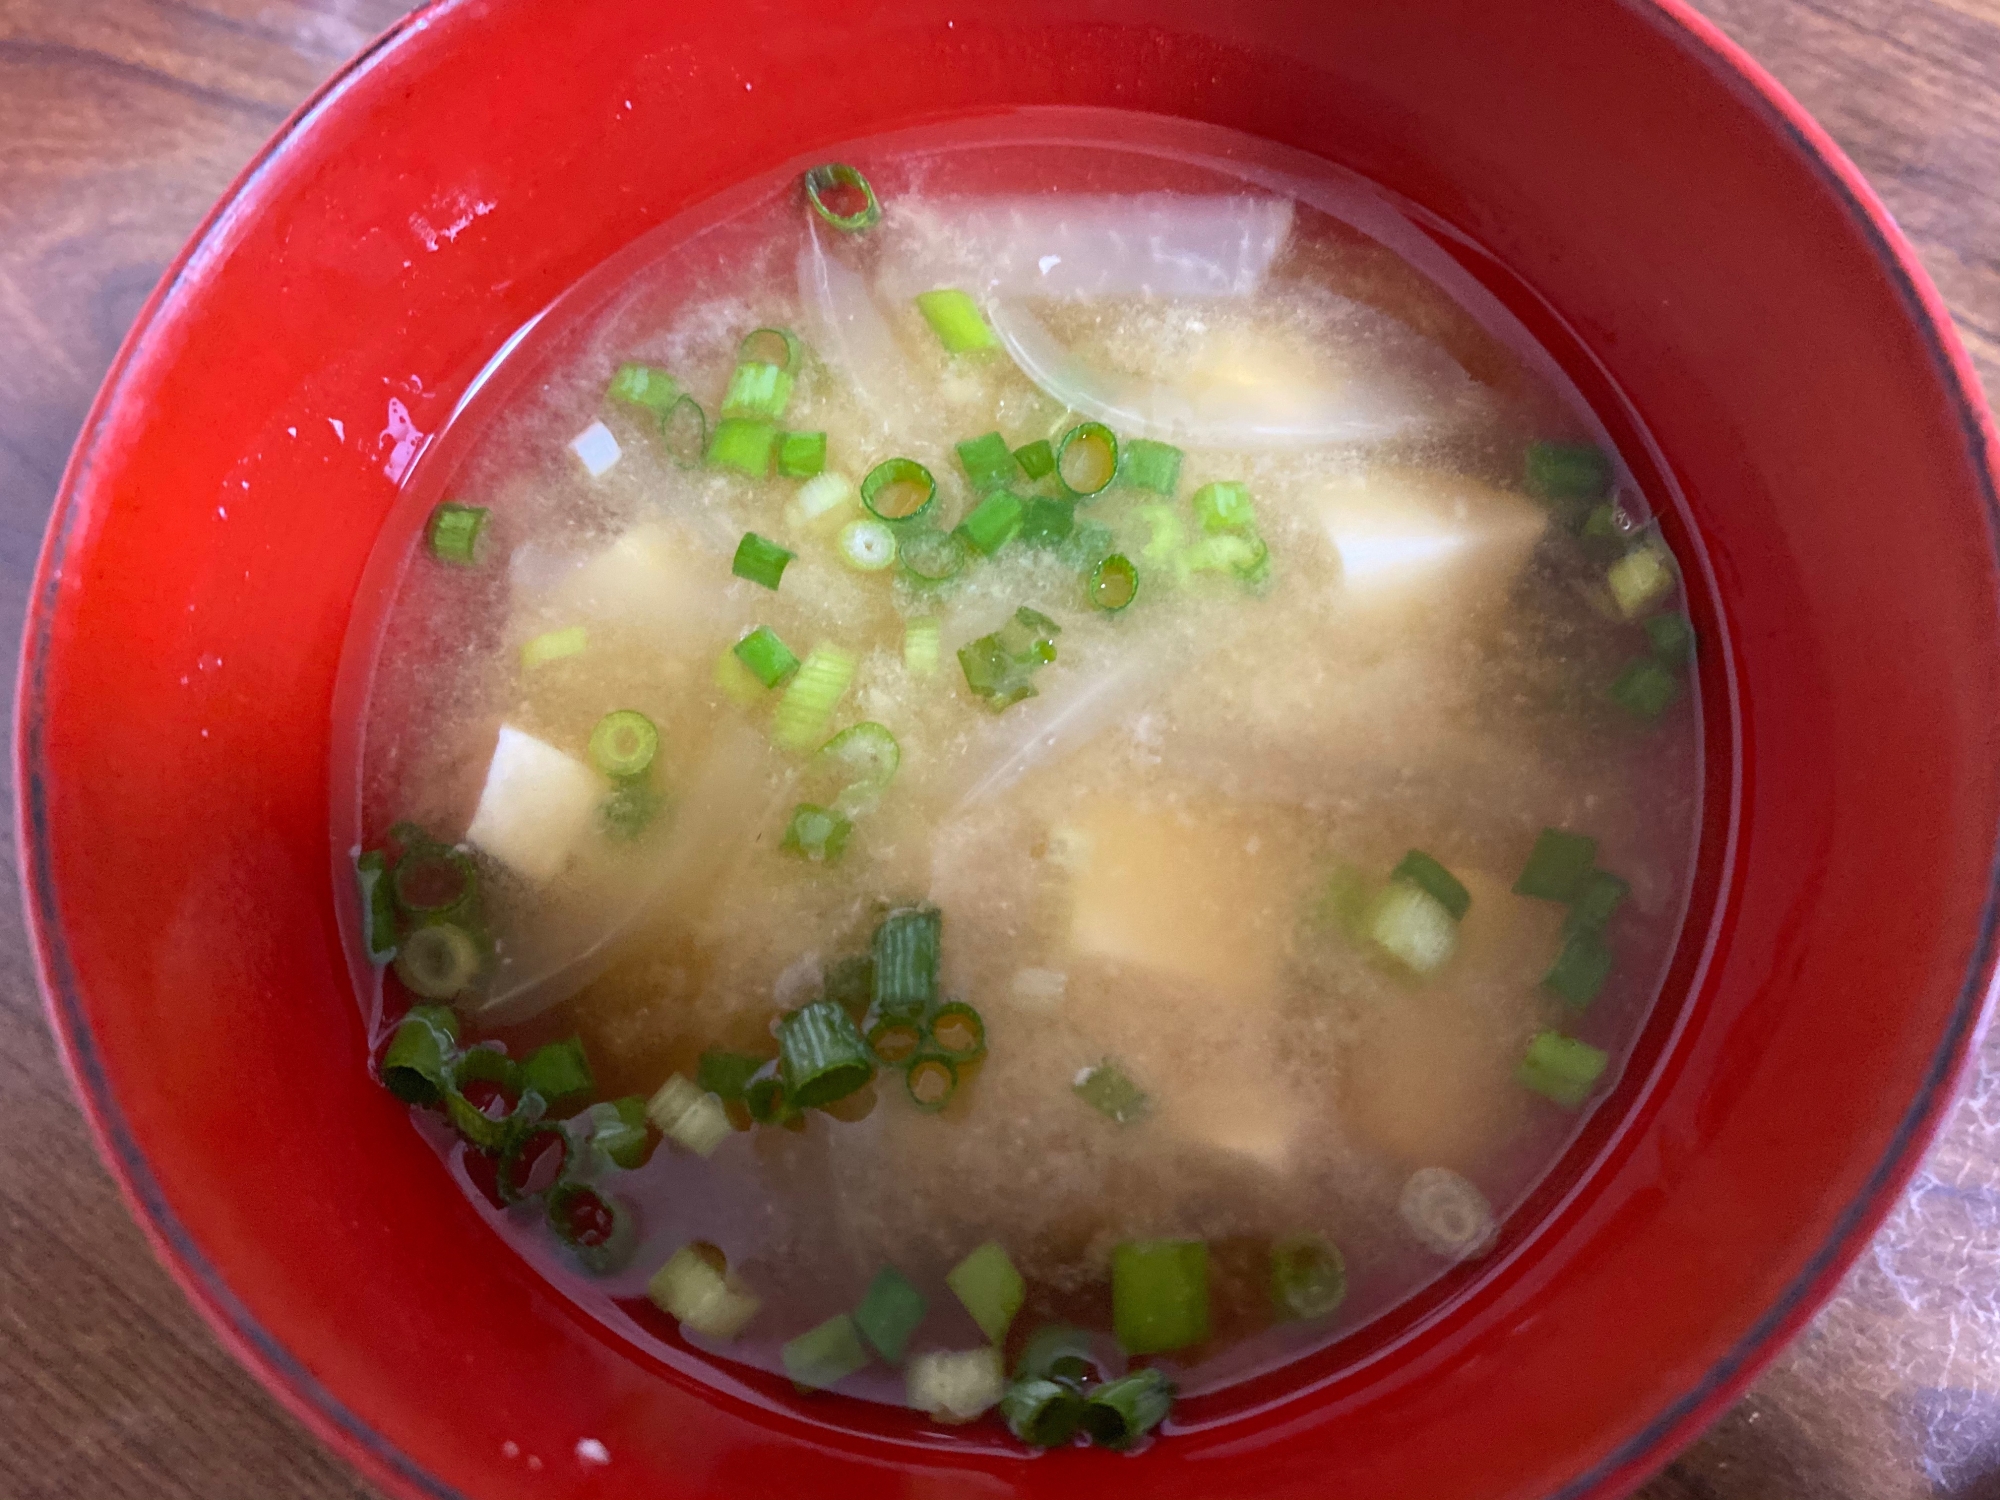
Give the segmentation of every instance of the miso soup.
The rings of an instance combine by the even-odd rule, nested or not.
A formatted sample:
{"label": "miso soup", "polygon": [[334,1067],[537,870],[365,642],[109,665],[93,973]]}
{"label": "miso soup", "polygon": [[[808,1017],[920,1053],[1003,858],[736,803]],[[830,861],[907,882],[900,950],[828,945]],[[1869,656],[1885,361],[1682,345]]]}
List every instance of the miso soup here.
{"label": "miso soup", "polygon": [[336,846],[360,877],[347,925],[382,1074],[508,1243],[591,1314],[716,1382],[894,1404],[1007,1444],[1141,1446],[1187,1401],[1338,1343],[1496,1246],[1612,1086],[1659,993],[1685,908],[1701,793],[1695,646],[1677,564],[1630,472],[1551,358],[1384,193],[1254,142],[1115,115],[1052,112],[856,143],[675,219],[564,296],[487,371],[410,476],[347,650]]}

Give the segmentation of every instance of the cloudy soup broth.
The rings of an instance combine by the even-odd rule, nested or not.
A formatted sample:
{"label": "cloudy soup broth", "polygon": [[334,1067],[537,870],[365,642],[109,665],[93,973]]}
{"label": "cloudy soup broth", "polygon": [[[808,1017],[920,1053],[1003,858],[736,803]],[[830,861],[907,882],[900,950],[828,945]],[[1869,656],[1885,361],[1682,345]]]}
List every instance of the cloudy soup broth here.
{"label": "cloudy soup broth", "polygon": [[1380,192],[1252,141],[1117,115],[1036,113],[851,144],[670,221],[567,294],[494,363],[417,466],[378,553],[345,660],[335,852],[359,877],[345,920],[381,1073],[502,1237],[581,1307],[670,1363],[842,1419],[844,1397],[895,1405],[995,1444],[1145,1446],[1191,1401],[1347,1337],[1492,1247],[1613,1084],[1659,992],[1687,901],[1701,788],[1695,652],[1676,560],[1601,427],[1549,359]]}

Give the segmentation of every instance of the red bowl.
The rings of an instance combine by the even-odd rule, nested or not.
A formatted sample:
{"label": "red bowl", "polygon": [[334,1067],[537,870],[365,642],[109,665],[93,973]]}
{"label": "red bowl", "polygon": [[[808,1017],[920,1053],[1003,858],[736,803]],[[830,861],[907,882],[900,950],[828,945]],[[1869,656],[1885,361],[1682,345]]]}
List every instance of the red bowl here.
{"label": "red bowl", "polygon": [[[322,1437],[395,1496],[1060,1495],[1085,1482],[1104,1496],[1586,1496],[1625,1490],[1711,1419],[1828,1291],[1891,1202],[1947,1102],[1992,983],[2000,759],[1994,431],[1936,294],[1859,174],[1772,81],[1678,3],[1024,0],[983,21],[935,0],[661,8],[633,0],[453,0],[406,19],[306,106],[244,175],[155,293],[114,367],[73,457],[42,559],[24,654],[17,751],[25,885],[53,1020],[104,1151],[159,1252],[238,1354]],[[1641,470],[1696,578],[1712,793],[1697,901],[1670,992],[1618,1094],[1507,1250],[1371,1346],[1189,1414],[1191,1429],[1130,1462],[1088,1452],[1027,1461],[873,1437],[848,1403],[716,1393],[648,1359],[570,1306],[494,1239],[366,1068],[365,1038],[345,981],[328,873],[329,707],[342,628],[401,470],[501,341],[578,276],[687,204],[826,142],[932,117],[1027,103],[1114,105],[1230,125],[1359,169],[1435,214],[1441,244],[1510,301],[1570,366]]]}

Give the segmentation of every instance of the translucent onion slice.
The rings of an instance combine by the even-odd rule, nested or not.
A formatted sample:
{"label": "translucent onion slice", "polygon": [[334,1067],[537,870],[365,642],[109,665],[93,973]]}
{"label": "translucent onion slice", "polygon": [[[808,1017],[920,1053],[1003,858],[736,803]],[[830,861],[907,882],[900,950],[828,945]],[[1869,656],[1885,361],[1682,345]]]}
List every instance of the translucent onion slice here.
{"label": "translucent onion slice", "polygon": [[1290,379],[1177,382],[1157,380],[1095,365],[1064,344],[1023,301],[1001,297],[986,307],[988,319],[1021,371],[1049,397],[1124,434],[1180,444],[1242,450],[1385,442],[1476,411],[1479,390],[1442,349],[1378,310],[1341,298],[1340,320],[1344,343],[1350,344],[1366,376],[1324,384]]}

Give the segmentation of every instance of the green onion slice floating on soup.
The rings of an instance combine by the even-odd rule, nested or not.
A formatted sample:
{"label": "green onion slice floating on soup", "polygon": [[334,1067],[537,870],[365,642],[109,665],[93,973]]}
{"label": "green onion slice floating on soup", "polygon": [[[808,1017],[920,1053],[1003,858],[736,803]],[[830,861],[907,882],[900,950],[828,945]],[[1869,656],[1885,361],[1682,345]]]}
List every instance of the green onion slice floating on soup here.
{"label": "green onion slice floating on soup", "polygon": [[795,1109],[822,1107],[866,1087],[875,1072],[865,1043],[848,1011],[838,1003],[822,1000],[808,1004],[783,1019],[778,1026],[781,1074],[787,1098]]}
{"label": "green onion slice floating on soup", "polygon": [[922,1045],[922,1033],[919,1025],[908,1019],[896,1017],[879,1018],[871,1015],[866,1029],[866,1039],[871,1052],[883,1065],[900,1068],[908,1064]]}
{"label": "green onion slice floating on soup", "polygon": [[462,927],[450,922],[434,922],[412,929],[400,943],[395,961],[395,972],[409,990],[425,999],[448,1000],[456,997],[475,984],[483,965],[483,955],[476,939]]}
{"label": "green onion slice floating on soup", "polygon": [[1081,1425],[1097,1445],[1116,1450],[1128,1449],[1159,1425],[1171,1410],[1176,1389],[1162,1371],[1149,1367],[1101,1385],[1087,1396]]}
{"label": "green onion slice floating on soup", "polygon": [[784,691],[773,718],[772,737],[781,748],[801,752],[822,742],[833,711],[851,684],[859,663],[855,655],[828,642],[814,646]]}
{"label": "green onion slice floating on soup", "polygon": [[478,896],[477,869],[471,857],[460,849],[426,840],[409,845],[392,872],[390,887],[397,907],[404,916],[418,922],[438,919],[461,918],[469,914]]}
{"label": "green onion slice floating on soup", "polygon": [[762,1124],[783,1123],[792,1111],[787,1100],[778,1059],[772,1058],[760,1065],[751,1075],[744,1086],[743,1100],[753,1121]]}
{"label": "green onion slice floating on soup", "polygon": [[1128,1242],[1115,1247],[1112,1260],[1113,1321],[1115,1337],[1129,1355],[1167,1352],[1206,1342],[1210,1331],[1207,1245],[1202,1240],[1154,1240]]}
{"label": "green onion slice floating on soup", "polygon": [[725,1103],[742,1101],[749,1083],[766,1059],[718,1048],[711,1048],[703,1052],[698,1059],[695,1083],[701,1090],[715,1095]]}
{"label": "green onion slice floating on soup", "polygon": [[1112,431],[1101,423],[1086,422],[1073,427],[1062,436],[1055,449],[1057,476],[1070,494],[1080,497],[1094,496],[1104,490],[1116,475],[1118,466],[1118,442]]}
{"label": "green onion slice floating on soup", "polygon": [[1346,1296],[1346,1276],[1344,1260],[1339,1250],[1322,1235],[1315,1233],[1298,1233],[1273,1242],[1270,1252],[1270,1288],[1274,1307],[1280,1318],[1307,1319],[1322,1317],[1337,1309]]}
{"label": "green onion slice floating on soup", "polygon": [[681,385],[668,371],[636,362],[620,364],[605,392],[607,399],[662,415],[671,409],[682,393]]}
{"label": "green onion slice floating on soup", "polygon": [[946,1275],[947,1284],[993,1345],[1004,1345],[1007,1331],[1025,1299],[1026,1285],[1003,1247],[996,1241],[988,1241],[971,1252]]}
{"label": "green onion slice floating on soup", "polygon": [[1009,1430],[1016,1438],[1032,1447],[1045,1449],[1059,1446],[1069,1441],[1079,1429],[1085,1409],[1084,1396],[1071,1385],[1044,1378],[1016,1379],[1009,1387],[1000,1402],[1000,1413]]}
{"label": "green onion slice floating on soup", "polygon": [[438,505],[431,514],[426,527],[427,542],[432,554],[441,561],[460,566],[471,565],[476,559],[476,550],[488,519],[488,509],[445,501]]}
{"label": "green onion slice floating on soup", "polygon": [[898,542],[894,529],[885,522],[872,518],[859,518],[848,523],[840,530],[836,544],[842,561],[854,570],[862,572],[878,572],[894,564],[898,556]]}
{"label": "green onion slice floating on soup", "polygon": [[1106,1060],[1080,1071],[1073,1082],[1073,1092],[1085,1103],[1119,1124],[1127,1124],[1142,1118],[1150,1108],[1150,1098],[1131,1081],[1115,1063]]}
{"label": "green onion slice floating on soup", "polygon": [[708,1156],[734,1132],[721,1099],[684,1075],[675,1072],[644,1105],[644,1116],[670,1140],[702,1157]]}
{"label": "green onion slice floating on soup", "polygon": [[643,774],[653,763],[659,744],[658,731],[651,719],[637,710],[624,709],[605,714],[593,729],[587,748],[591,762],[602,774],[616,778],[627,778]]}
{"label": "green onion slice floating on soup", "polygon": [[957,529],[970,545],[984,555],[992,556],[1019,533],[1023,524],[1024,505],[1021,499],[1007,490],[998,490],[988,495],[966,516]]}
{"label": "green onion slice floating on soup", "polygon": [[522,1088],[535,1091],[549,1106],[559,1106],[591,1095],[595,1090],[595,1080],[580,1038],[573,1036],[564,1040],[545,1045],[529,1055],[521,1064],[520,1079]]}
{"label": "green onion slice floating on soup", "polygon": [[803,185],[809,203],[814,212],[834,228],[849,233],[857,233],[872,227],[880,218],[880,206],[871,183],[858,169],[844,163],[826,163],[804,173]]}
{"label": "green onion slice floating on soup", "polygon": [[986,1032],[982,1017],[976,1009],[960,1000],[940,1005],[932,1014],[928,1024],[931,1046],[937,1053],[955,1064],[974,1062],[985,1055],[986,1048]]}
{"label": "green onion slice floating on soup", "polygon": [[867,473],[860,487],[860,498],[865,509],[879,520],[898,525],[907,525],[923,518],[935,504],[936,483],[929,470],[915,460],[905,457],[892,457],[878,464]]}
{"label": "green onion slice floating on soup", "polygon": [[372,962],[379,964],[392,959],[397,945],[398,925],[386,858],[382,850],[365,850],[355,859],[355,872],[363,919],[363,943]]}
{"label": "green onion slice floating on soup", "polygon": [[875,966],[874,1004],[879,1014],[919,1021],[937,999],[943,916],[935,906],[917,906],[891,911],[878,926],[872,943]]}
{"label": "green onion slice floating on soup", "polygon": [[1136,597],[1139,586],[1139,575],[1133,563],[1123,555],[1114,553],[1098,563],[1090,573],[1087,586],[1087,596],[1092,606],[1107,613],[1117,613],[1131,604]]}
{"label": "green onion slice floating on soup", "polygon": [[917,295],[916,302],[919,310],[945,349],[952,354],[968,354],[999,347],[999,339],[972,297],[963,290],[955,288],[939,288]]}
{"label": "green onion slice floating on soup", "polygon": [[832,864],[840,860],[852,831],[851,819],[835,809],[801,802],[795,806],[781,841],[781,849],[817,863]]}
{"label": "green onion slice floating on soup", "polygon": [[663,445],[679,467],[690,470],[700,465],[708,448],[708,424],[706,414],[694,397],[683,395],[659,418]]}
{"label": "green onion slice floating on soup", "polygon": [[647,1296],[657,1307],[680,1322],[684,1332],[690,1331],[712,1339],[725,1341],[736,1338],[760,1308],[762,1302],[730,1273],[724,1252],[709,1243],[696,1241],[680,1248],[647,1283]]}
{"label": "green onion slice floating on soup", "polygon": [[569,1132],[560,1124],[542,1122],[517,1132],[502,1150],[496,1173],[498,1191],[503,1203],[514,1204],[542,1195],[556,1186],[568,1166],[572,1147]]}
{"label": "green onion slice floating on soup", "polygon": [[1457,1260],[1473,1259],[1488,1252],[1497,1237],[1497,1227],[1489,1201],[1476,1185],[1457,1173],[1442,1167],[1427,1167],[1411,1174],[1398,1198],[1398,1214],[1417,1239],[1433,1252]]}
{"label": "green onion slice floating on soup", "polygon": [[944,532],[923,526],[898,537],[898,555],[904,574],[920,583],[930,584],[941,583],[955,576],[962,570],[967,559],[967,545],[956,532]]}
{"label": "green onion slice floating on soup", "polygon": [[1099,1369],[1091,1335],[1085,1330],[1071,1325],[1051,1324],[1042,1327],[1029,1339],[1017,1361],[1014,1374],[1020,1380],[1047,1379],[1078,1385],[1094,1377]]}
{"label": "green onion slice floating on soup", "polygon": [[1520,1083],[1565,1108],[1576,1109],[1587,1100],[1608,1063],[1608,1053],[1580,1040],[1549,1030],[1534,1035],[1516,1076]]}
{"label": "green onion slice floating on soup", "polygon": [[788,680],[799,667],[798,659],[778,635],[767,626],[759,626],[742,639],[732,648],[735,655],[766,689],[773,688]]}
{"label": "green onion slice floating on soup", "polygon": [[784,1344],[781,1351],[781,1359],[786,1372],[797,1386],[806,1390],[825,1389],[867,1366],[869,1356],[853,1317],[842,1312]]}
{"label": "green onion slice floating on soup", "polygon": [[1052,445],[1045,439],[1039,439],[1016,449],[1013,456],[1023,473],[1031,480],[1039,480],[1047,477],[1055,471],[1055,457]]}
{"label": "green onion slice floating on soup", "polygon": [[785,568],[795,557],[794,553],[780,545],[753,532],[746,532],[740,541],[732,562],[732,571],[734,575],[774,591],[778,589]]}
{"label": "green onion slice floating on soup", "polygon": [[928,1301],[909,1279],[893,1266],[884,1266],[876,1275],[853,1315],[857,1327],[884,1360],[894,1366],[902,1363],[909,1341],[927,1313]]}
{"label": "green onion slice floating on soup", "polygon": [[451,1082],[445,1096],[446,1115],[455,1129],[472,1145],[487,1152],[501,1152],[519,1129],[534,1122],[524,1117],[520,1106],[526,1101],[517,1066],[502,1052],[489,1047],[475,1047],[460,1054],[453,1065]]}
{"label": "green onion slice floating on soup", "polygon": [[864,722],[849,727],[829,740],[815,756],[816,769],[837,780],[840,789],[833,806],[851,816],[873,806],[893,781],[901,764],[901,749],[894,735],[880,723]]}
{"label": "green onion slice floating on soup", "polygon": [[956,453],[974,492],[983,495],[1011,484],[1019,470],[1016,458],[998,431],[991,431],[977,438],[959,441],[955,446]]}
{"label": "green onion slice floating on soup", "polygon": [[449,1085],[452,1068],[458,1051],[459,1029],[456,1014],[446,1006],[416,1005],[404,1016],[383,1056],[380,1069],[382,1081],[392,1094],[409,1104],[428,1107],[439,1103]]}
{"label": "green onion slice floating on soup", "polygon": [[1461,920],[1470,906],[1471,898],[1465,886],[1438,861],[1423,850],[1411,849],[1391,873],[1391,879],[1407,881],[1425,891],[1445,907],[1454,920]]}
{"label": "green onion slice floating on soup", "polygon": [[564,1183],[551,1190],[546,1199],[546,1218],[553,1232],[585,1270],[598,1275],[608,1275],[622,1268],[637,1247],[638,1235],[635,1215],[622,1199],[585,1183]]}
{"label": "green onion slice floating on soup", "polygon": [[1171,498],[1175,492],[1184,455],[1178,447],[1152,439],[1140,438],[1124,444],[1119,475],[1123,483]]}
{"label": "green onion slice floating on soup", "polygon": [[958,1069],[950,1059],[934,1055],[921,1055],[912,1061],[905,1072],[905,1089],[912,1102],[920,1109],[928,1113],[941,1112],[956,1094],[959,1084]]}

